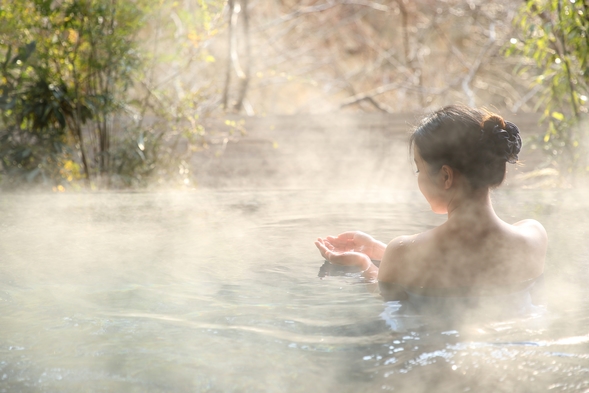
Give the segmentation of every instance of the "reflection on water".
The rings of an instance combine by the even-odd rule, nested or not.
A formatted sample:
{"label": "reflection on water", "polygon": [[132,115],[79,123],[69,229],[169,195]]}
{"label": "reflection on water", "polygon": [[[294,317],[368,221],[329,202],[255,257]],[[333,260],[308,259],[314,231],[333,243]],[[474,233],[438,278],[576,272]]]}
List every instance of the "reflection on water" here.
{"label": "reflection on water", "polygon": [[0,213],[0,392],[49,391],[207,392],[276,391],[303,392],[316,391],[497,392],[562,390],[583,391],[589,388],[589,310],[587,280],[589,250],[586,227],[589,205],[582,196],[562,192],[498,191],[494,196],[498,213],[509,222],[528,217],[541,220],[549,232],[550,246],[546,271],[547,313],[500,321],[476,321],[444,328],[423,318],[400,329],[391,327],[390,306],[371,294],[354,271],[316,277],[323,263],[312,242],[316,237],[352,229],[364,230],[383,240],[429,228],[444,219],[430,213],[420,195],[409,192],[288,191],[289,190],[143,194],[39,195],[1,195]]}

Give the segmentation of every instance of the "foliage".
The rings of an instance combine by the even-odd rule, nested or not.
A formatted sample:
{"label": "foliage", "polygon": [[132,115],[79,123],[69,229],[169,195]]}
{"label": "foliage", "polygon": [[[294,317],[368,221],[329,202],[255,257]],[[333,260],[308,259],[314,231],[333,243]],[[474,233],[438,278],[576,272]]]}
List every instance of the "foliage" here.
{"label": "foliage", "polygon": [[[234,11],[231,17],[227,13],[228,0],[193,0],[175,1],[153,0],[0,0],[0,171],[5,185],[12,178],[65,186],[80,179],[101,187],[143,186],[154,181],[190,182],[188,159],[191,153],[215,145],[224,146],[234,135],[226,131],[217,136],[207,120],[217,115],[223,99],[224,74],[239,75],[240,65],[251,80],[241,84],[249,91],[232,92],[237,105],[227,105],[250,114],[317,112],[342,109],[395,111],[429,110],[456,101],[529,111],[539,101],[528,93],[527,79],[511,74],[512,67],[527,56],[531,59],[521,71],[529,74],[545,63],[544,79],[538,80],[539,85],[548,87],[543,97],[553,124],[546,147],[560,151],[582,141],[558,123],[581,116],[586,108],[586,65],[579,53],[587,21],[574,15],[585,5],[553,0],[530,0],[519,15],[518,28],[526,28],[525,38],[510,46],[512,56],[506,61],[499,51],[512,35],[511,16],[519,4],[506,0],[483,2],[453,0],[412,2],[396,0],[360,1],[283,0],[276,2],[249,2],[251,55],[246,32],[246,13],[237,11],[249,3],[244,0],[233,0]],[[550,99],[552,93],[570,89],[565,81],[572,81],[573,94],[559,93],[560,100]],[[234,21],[234,41],[226,32]],[[561,41],[565,52],[557,52],[554,46]],[[573,78],[561,73],[566,64]],[[578,103],[576,110],[566,105],[569,101]],[[555,64],[554,53],[559,53],[560,65]]]}
{"label": "foliage", "polygon": [[533,65],[539,70],[534,82],[543,95],[536,105],[544,110],[544,117],[549,123],[548,130],[543,140],[545,149],[558,158],[558,163],[562,166],[561,171],[572,172],[578,167],[583,154],[584,135],[580,123],[589,110],[588,100],[589,92],[589,4],[582,0],[528,0],[520,10],[516,22],[522,35],[521,41],[513,38],[506,55],[523,55],[532,61],[519,69],[520,73],[528,72]]}
{"label": "foliage", "polygon": [[[1,41],[7,48],[0,69],[1,80],[0,115],[4,127],[0,131],[0,160],[3,172],[9,180],[17,178],[24,178],[30,182],[38,178],[46,179],[54,177],[59,174],[60,168],[67,159],[65,127],[65,114],[72,112],[72,106],[65,92],[65,86],[51,83],[47,70],[33,60],[37,44],[35,40],[18,47],[26,37],[12,41],[5,38]],[[2,33],[9,31],[23,34],[26,20],[12,18],[13,24],[2,24]],[[3,6],[0,11],[3,21],[12,10]]]}
{"label": "foliage", "polygon": [[[136,3],[101,0],[69,0],[58,2],[47,0],[29,0],[16,2],[2,0],[0,17],[2,27],[0,31],[0,47],[5,57],[2,69],[2,107],[2,138],[6,143],[2,150],[2,171],[14,175],[16,167],[30,182],[39,173],[44,180],[51,179],[58,182],[73,180],[74,176],[66,172],[63,180],[64,169],[72,165],[58,165],[80,156],[85,178],[90,180],[92,172],[103,173],[108,170],[108,157],[110,130],[108,126],[111,115],[124,106],[123,94],[130,84],[132,74],[140,62],[132,37],[140,27],[142,14]],[[94,152],[91,162],[88,158],[88,151]]]}
{"label": "foliage", "polygon": [[185,90],[185,77],[192,63],[212,64],[215,59],[201,47],[217,32],[216,22],[222,12],[223,0],[194,0],[192,9],[180,9],[177,2],[138,0],[129,1],[115,0],[0,0],[0,168],[4,184],[25,180],[63,186],[81,179],[94,186],[121,187],[144,185],[149,177],[155,174],[166,176],[171,172],[184,175],[188,172],[177,147],[181,138],[202,145],[203,128],[200,119],[206,111],[201,104],[211,94],[203,89]]}

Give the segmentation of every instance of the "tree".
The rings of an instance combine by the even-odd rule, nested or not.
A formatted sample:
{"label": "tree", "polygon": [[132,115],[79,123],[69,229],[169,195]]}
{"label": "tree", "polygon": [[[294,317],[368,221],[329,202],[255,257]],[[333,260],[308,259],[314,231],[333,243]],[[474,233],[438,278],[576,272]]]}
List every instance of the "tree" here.
{"label": "tree", "polygon": [[519,69],[519,75],[533,73],[533,84],[541,94],[541,98],[537,103],[537,107],[543,109],[544,119],[548,121],[549,127],[543,141],[547,151],[558,158],[555,163],[560,166],[561,173],[572,173],[576,171],[586,151],[584,140],[587,136],[580,124],[589,110],[588,100],[589,92],[589,3],[585,0],[526,0],[519,12],[516,22],[520,32],[520,39],[512,38],[511,44],[506,53],[510,55],[522,55],[528,59]]}
{"label": "tree", "polygon": [[218,96],[215,84],[194,66],[211,66],[215,60],[205,49],[217,32],[223,5],[222,0],[196,0],[183,2],[182,9],[177,2],[166,2],[106,0],[24,0],[20,1],[0,0],[0,141],[0,172],[5,175],[5,181],[22,179],[64,185],[80,177],[93,186],[120,187],[142,184],[155,173],[163,178],[174,178],[173,172],[186,180],[187,164],[182,162],[194,146],[203,144],[205,133],[201,118],[209,112]]}
{"label": "tree", "polygon": [[[112,116],[125,105],[125,93],[130,84],[131,76],[140,63],[134,36],[141,26],[142,11],[137,3],[114,0],[69,0],[58,2],[47,0],[31,0],[15,2],[2,0],[0,18],[2,25],[0,47],[4,49],[5,59],[2,71],[2,118],[4,126],[1,137],[15,148],[30,152],[27,164],[10,158],[14,156],[8,149],[3,158],[3,169],[8,170],[14,166],[28,169],[27,179],[33,179],[39,168],[30,167],[45,153],[38,149],[54,146],[53,153],[59,154],[64,148],[79,155],[85,179],[89,182],[94,174],[103,175],[109,171],[109,153],[112,130]],[[13,58],[13,48],[18,48],[18,54]]]}
{"label": "tree", "polygon": [[[459,101],[471,104],[530,111],[535,102],[534,97],[525,97],[529,90],[526,83],[512,74],[512,68],[520,60],[516,57],[506,60],[500,51],[513,35],[512,19],[518,5],[508,0],[488,2],[449,0],[376,0],[282,0],[273,2],[250,3],[249,19],[251,40],[251,80],[248,86],[249,113],[290,113],[344,110],[399,112],[428,110]],[[241,56],[245,57],[246,49],[242,48]]]}

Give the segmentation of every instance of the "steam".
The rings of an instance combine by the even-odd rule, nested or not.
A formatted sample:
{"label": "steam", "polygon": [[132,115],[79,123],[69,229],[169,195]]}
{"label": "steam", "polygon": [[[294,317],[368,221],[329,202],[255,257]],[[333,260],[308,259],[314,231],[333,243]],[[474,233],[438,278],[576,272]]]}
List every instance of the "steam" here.
{"label": "steam", "polygon": [[[288,133],[282,135],[272,160],[275,177],[261,179],[254,174],[224,178],[226,188],[142,193],[3,194],[0,198],[0,297],[2,310],[0,348],[3,385],[13,392],[26,389],[76,391],[82,386],[119,390],[137,386],[163,390],[233,390],[243,387],[276,390],[364,390],[377,388],[424,392],[436,386],[452,391],[483,383],[488,391],[509,391],[520,377],[539,389],[570,379],[581,361],[586,338],[586,259],[589,254],[586,224],[589,213],[586,187],[573,190],[524,190],[508,185],[492,192],[496,212],[508,223],[532,217],[546,226],[550,243],[546,266],[546,315],[535,318],[454,326],[443,331],[422,320],[419,326],[396,332],[381,316],[388,306],[368,292],[359,275],[316,278],[322,262],[312,243],[316,237],[358,228],[385,242],[399,235],[424,231],[442,222],[444,217],[433,214],[415,185],[404,132],[390,135],[380,127],[387,119],[374,116],[345,127],[332,118],[308,119],[301,136],[304,152]],[[343,128],[322,129],[323,121],[332,121]],[[258,124],[270,126],[276,119],[267,118]]]}

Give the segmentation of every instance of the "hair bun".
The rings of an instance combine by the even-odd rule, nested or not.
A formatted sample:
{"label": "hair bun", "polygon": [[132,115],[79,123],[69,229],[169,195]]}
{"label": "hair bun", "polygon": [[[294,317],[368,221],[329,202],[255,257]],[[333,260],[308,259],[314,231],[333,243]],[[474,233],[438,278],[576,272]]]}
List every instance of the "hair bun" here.
{"label": "hair bun", "polygon": [[504,120],[500,117],[496,115],[490,115],[483,123],[482,133],[481,138],[484,144],[488,146],[493,152],[497,156],[501,158],[506,162],[512,163],[516,163],[518,159],[518,153],[520,152],[522,145],[518,127],[513,123]]}

